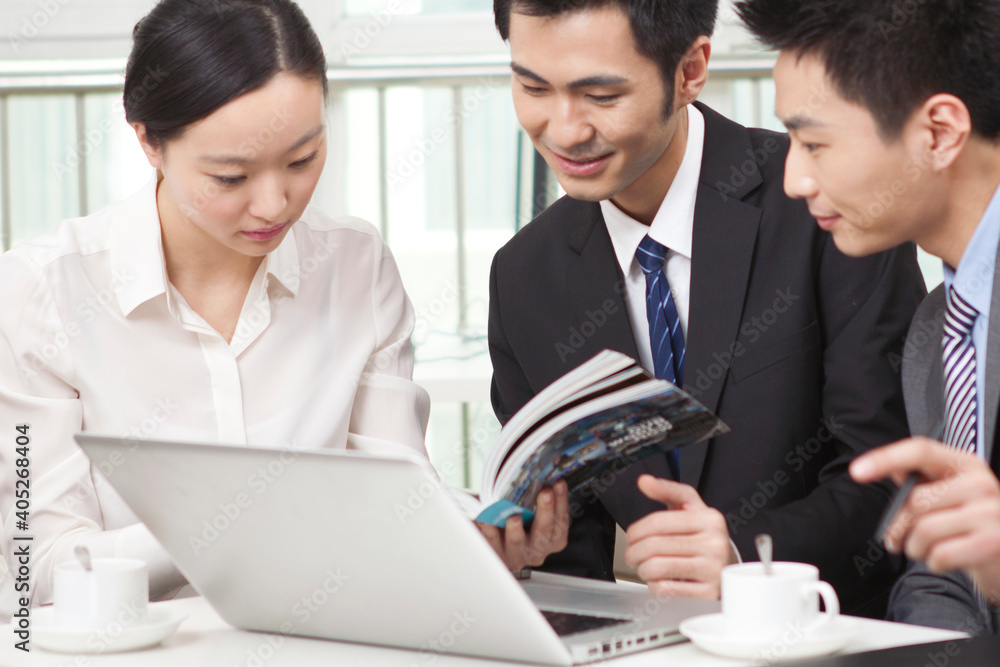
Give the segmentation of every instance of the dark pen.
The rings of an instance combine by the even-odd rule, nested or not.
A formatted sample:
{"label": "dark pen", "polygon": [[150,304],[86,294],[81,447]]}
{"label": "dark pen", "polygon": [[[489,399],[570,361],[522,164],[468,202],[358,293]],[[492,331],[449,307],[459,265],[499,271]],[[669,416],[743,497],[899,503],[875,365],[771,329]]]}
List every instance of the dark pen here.
{"label": "dark pen", "polygon": [[[909,474],[893,495],[888,506],[881,516],[875,536],[875,544],[882,544],[887,531],[908,498],[919,479],[919,475],[915,472]],[[944,424],[940,423],[931,438],[938,441],[943,437]]]}

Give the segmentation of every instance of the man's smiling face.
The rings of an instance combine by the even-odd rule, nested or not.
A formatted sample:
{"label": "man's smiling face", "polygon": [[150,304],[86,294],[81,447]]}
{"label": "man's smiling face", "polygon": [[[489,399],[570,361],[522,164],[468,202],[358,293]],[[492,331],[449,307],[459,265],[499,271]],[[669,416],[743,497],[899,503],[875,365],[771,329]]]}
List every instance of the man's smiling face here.
{"label": "man's smiling face", "polygon": [[656,210],[669,187],[661,172],[675,170],[683,155],[683,141],[673,142],[681,114],[674,113],[674,99],[668,99],[658,64],[637,51],[627,15],[612,4],[600,8],[575,11],[551,17],[535,17],[512,12],[510,23],[510,40],[513,76],[513,99],[518,119],[570,197],[587,201],[611,199],[626,212]]}

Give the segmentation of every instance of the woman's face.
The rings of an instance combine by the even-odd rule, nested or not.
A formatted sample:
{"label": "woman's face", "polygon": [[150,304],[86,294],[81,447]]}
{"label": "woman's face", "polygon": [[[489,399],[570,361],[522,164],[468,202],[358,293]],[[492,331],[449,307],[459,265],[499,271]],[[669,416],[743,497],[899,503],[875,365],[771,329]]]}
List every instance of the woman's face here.
{"label": "woman's face", "polygon": [[263,86],[228,103],[205,118],[188,126],[182,135],[155,148],[147,142],[143,125],[134,125],[149,162],[163,174],[157,193],[157,202],[164,233],[199,243],[214,243],[245,256],[262,257],[277,247],[305,209],[317,184],[326,158],[325,107],[321,82],[281,72]]}

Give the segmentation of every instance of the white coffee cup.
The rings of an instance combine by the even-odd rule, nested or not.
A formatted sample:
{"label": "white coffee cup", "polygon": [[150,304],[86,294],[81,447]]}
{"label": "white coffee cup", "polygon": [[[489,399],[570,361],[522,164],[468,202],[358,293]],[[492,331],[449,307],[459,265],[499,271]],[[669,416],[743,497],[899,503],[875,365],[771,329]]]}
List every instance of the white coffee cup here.
{"label": "white coffee cup", "polygon": [[123,558],[97,558],[92,561],[92,571],[85,570],[80,562],[70,561],[56,565],[53,582],[54,612],[56,624],[67,628],[105,631],[116,624],[125,627],[146,623],[149,594],[147,565],[143,560]]}
{"label": "white coffee cup", "polygon": [[[754,562],[727,566],[722,571],[721,586],[722,608],[726,635],[733,637],[745,636],[768,641],[778,638],[789,632],[805,634],[818,631],[838,616],[840,609],[838,597],[830,584],[819,580],[818,568],[810,564],[790,562],[774,562],[772,575],[765,574],[762,563]],[[819,613],[819,597],[823,599],[826,611]]]}

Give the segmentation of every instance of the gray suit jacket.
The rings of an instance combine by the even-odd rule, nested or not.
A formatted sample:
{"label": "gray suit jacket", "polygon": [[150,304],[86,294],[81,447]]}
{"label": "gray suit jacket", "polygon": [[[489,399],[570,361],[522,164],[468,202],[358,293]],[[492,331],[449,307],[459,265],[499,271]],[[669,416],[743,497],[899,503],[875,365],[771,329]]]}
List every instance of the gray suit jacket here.
{"label": "gray suit jacket", "polygon": [[[974,634],[1000,634],[1000,610],[981,609],[971,580],[961,572],[940,575],[929,572],[923,563],[913,563],[897,583],[891,595],[888,613],[889,620],[964,631]],[[904,348],[902,364],[902,380],[909,424],[914,435],[930,435],[936,433],[945,418],[941,338],[946,306],[944,285],[930,293],[920,307],[911,325]],[[991,461],[994,472],[1000,471],[1000,449],[997,445],[997,421],[1000,396],[1000,269],[994,275],[987,344],[986,391],[984,407],[984,430],[987,460]],[[1000,268],[1000,248],[996,265]]]}

